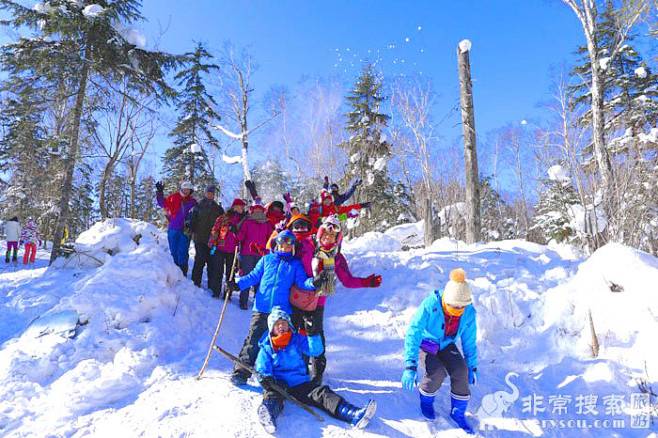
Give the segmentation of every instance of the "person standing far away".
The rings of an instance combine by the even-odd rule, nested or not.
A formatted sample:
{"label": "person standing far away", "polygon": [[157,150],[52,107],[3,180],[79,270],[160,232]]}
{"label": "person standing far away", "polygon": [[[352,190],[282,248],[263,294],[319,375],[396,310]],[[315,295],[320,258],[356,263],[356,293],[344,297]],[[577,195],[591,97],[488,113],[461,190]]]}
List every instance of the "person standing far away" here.
{"label": "person standing far away", "polygon": [[5,263],[9,263],[12,250],[13,250],[12,261],[17,264],[17,254],[20,235],[21,229],[17,216],[15,216],[5,224],[5,231],[7,247]]}
{"label": "person standing far away", "polygon": [[204,268],[207,264],[207,274],[208,288],[219,294],[218,283],[218,271],[214,269],[210,262],[210,249],[207,244],[209,238],[214,224],[218,217],[224,214],[224,209],[215,200],[215,195],[216,187],[212,185],[207,187],[203,198],[190,212],[188,216],[189,228],[192,233],[196,254],[192,271],[192,280],[197,287],[201,286],[202,277]]}
{"label": "person standing far away", "polygon": [[181,270],[184,276],[187,276],[188,266],[190,237],[185,228],[187,216],[191,209],[197,205],[197,201],[191,196],[194,190],[193,185],[189,182],[183,182],[180,187],[180,191],[172,194],[165,198],[164,191],[164,185],[161,181],[156,184],[156,197],[158,206],[165,210],[167,219],[169,223],[168,228],[168,241],[170,249],[174,262]]}
{"label": "person standing far away", "polygon": [[38,230],[38,227],[35,221],[30,218],[27,221],[21,232],[20,240],[25,246],[25,251],[23,259],[23,264],[34,263],[35,261],[37,245],[41,243]]}

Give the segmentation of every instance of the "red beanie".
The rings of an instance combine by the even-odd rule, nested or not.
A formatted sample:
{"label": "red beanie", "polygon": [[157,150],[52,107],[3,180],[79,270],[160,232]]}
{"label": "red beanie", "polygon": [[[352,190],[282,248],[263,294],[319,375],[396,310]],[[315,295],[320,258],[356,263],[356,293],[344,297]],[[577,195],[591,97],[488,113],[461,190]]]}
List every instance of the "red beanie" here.
{"label": "red beanie", "polygon": [[246,206],[246,204],[243,200],[239,198],[235,198],[231,206],[231,207],[242,206]]}

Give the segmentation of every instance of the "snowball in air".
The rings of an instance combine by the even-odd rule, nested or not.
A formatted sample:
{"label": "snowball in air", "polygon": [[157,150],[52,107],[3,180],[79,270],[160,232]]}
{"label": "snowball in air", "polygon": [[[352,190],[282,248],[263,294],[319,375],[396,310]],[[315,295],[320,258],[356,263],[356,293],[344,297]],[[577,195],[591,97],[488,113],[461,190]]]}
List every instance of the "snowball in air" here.
{"label": "snowball in air", "polygon": [[464,40],[462,40],[459,44],[459,49],[461,53],[469,52],[471,50],[472,44],[470,40],[466,39]]}
{"label": "snowball in air", "polygon": [[409,42],[410,40],[409,36],[408,38],[407,36],[405,39],[406,42]]}
{"label": "snowball in air", "polygon": [[527,123],[527,121],[526,120],[522,120],[521,123],[522,125],[526,125]]}
{"label": "snowball in air", "polygon": [[416,29],[420,31],[421,30],[421,26],[417,26],[419,27]]}

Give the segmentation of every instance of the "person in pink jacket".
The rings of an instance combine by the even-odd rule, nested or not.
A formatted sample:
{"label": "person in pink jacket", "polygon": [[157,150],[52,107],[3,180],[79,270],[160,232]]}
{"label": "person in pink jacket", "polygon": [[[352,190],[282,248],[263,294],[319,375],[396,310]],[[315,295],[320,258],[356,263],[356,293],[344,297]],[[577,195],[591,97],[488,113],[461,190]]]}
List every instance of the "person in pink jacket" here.
{"label": "person in pink jacket", "polygon": [[[307,273],[311,277],[319,274],[324,267],[319,259],[320,252],[333,256],[335,276],[347,288],[379,287],[382,282],[382,277],[374,274],[364,278],[356,277],[351,273],[346,259],[340,251],[340,247],[343,237],[340,221],[334,216],[330,216],[324,219],[317,232],[314,243],[311,236],[304,239],[306,248],[300,245],[300,250],[298,254]],[[329,290],[325,290],[325,294],[319,297],[316,309],[311,311],[300,310],[295,308],[292,316],[295,327],[299,330],[309,331],[310,326],[320,334],[324,345],[326,345],[323,327],[323,318],[327,295],[333,295],[333,284]],[[314,382],[321,384],[324,371],[326,367],[326,359],[325,352],[318,356],[310,358],[310,375]],[[303,231],[300,225],[293,223],[290,228],[294,233]],[[310,241],[316,250],[310,252],[307,248]],[[332,284],[334,279],[332,274],[328,283]],[[308,230],[312,229],[311,224],[308,220]]]}
{"label": "person in pink jacket", "polygon": [[[250,273],[254,268],[260,259],[269,239],[274,227],[267,217],[265,211],[263,204],[256,199],[250,209],[250,213],[241,225],[237,236],[237,240],[241,246],[240,253],[240,276],[244,276]],[[257,285],[249,289],[241,290],[240,295],[239,304],[241,309],[248,310],[248,301],[250,290],[257,291]]]}

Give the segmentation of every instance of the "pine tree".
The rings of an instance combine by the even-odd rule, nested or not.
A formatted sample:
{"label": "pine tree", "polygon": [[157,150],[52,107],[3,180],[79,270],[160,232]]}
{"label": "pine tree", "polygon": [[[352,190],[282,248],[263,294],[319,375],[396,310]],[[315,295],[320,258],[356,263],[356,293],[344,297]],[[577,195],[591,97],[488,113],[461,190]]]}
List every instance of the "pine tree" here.
{"label": "pine tree", "polygon": [[33,31],[37,37],[21,37],[16,41],[2,46],[0,53],[0,63],[9,77],[34,78],[56,84],[63,83],[69,91],[71,101],[67,104],[71,113],[62,136],[67,149],[63,155],[64,170],[51,261],[56,257],[65,228],[70,219],[70,211],[75,192],[74,176],[79,160],[84,119],[89,110],[86,106],[88,96],[95,89],[109,93],[112,88],[106,85],[122,78],[129,81],[132,87],[145,94],[155,94],[162,98],[172,97],[175,93],[165,82],[166,71],[175,67],[181,62],[178,58],[159,52],[149,52],[137,46],[144,46],[143,37],[128,25],[142,18],[139,12],[140,0],[118,0],[111,2],[52,0],[46,4],[39,3],[32,9],[12,0],[1,0],[0,7],[12,16],[2,23],[21,31]]}
{"label": "pine tree", "polygon": [[480,178],[480,203],[481,209],[482,227],[481,231],[483,238],[487,241],[509,239],[516,237],[516,221],[512,218],[512,213],[510,208],[491,184],[491,176]]}
{"label": "pine tree", "polygon": [[215,99],[208,92],[204,83],[204,76],[220,69],[217,65],[210,63],[213,57],[199,42],[194,52],[189,52],[184,55],[188,61],[189,67],[176,75],[177,84],[183,88],[179,94],[180,117],[170,136],[174,138],[174,146],[165,151],[164,164],[165,183],[171,187],[177,187],[184,181],[190,181],[199,188],[209,184],[217,185],[217,181],[209,163],[205,148],[209,147],[219,149],[219,144],[210,131],[210,123],[221,118],[212,107],[216,105]]}
{"label": "pine tree", "polygon": [[572,219],[571,206],[580,203],[573,187],[571,179],[559,176],[560,172],[556,171],[551,175],[550,169],[549,172],[550,178],[542,180],[546,189],[540,196],[538,204],[535,207],[536,215],[533,219],[533,224],[530,230],[539,230],[546,241],[554,240],[559,243],[564,242],[568,243],[573,241],[576,237],[576,233],[570,224]]}
{"label": "pine tree", "polygon": [[[283,170],[280,164],[273,160],[267,160],[264,164],[254,166],[251,171],[252,178],[257,187],[258,193],[264,202],[280,201],[284,202],[282,196],[288,192],[291,182],[291,178],[289,173]],[[297,193],[295,190],[290,193]]]}
{"label": "pine tree", "polygon": [[362,212],[359,222],[359,226],[355,231],[359,233],[372,230],[382,231],[391,226],[407,221],[412,217],[410,189],[401,183],[394,183],[388,174],[387,163],[392,157],[391,146],[382,130],[386,127],[390,117],[381,112],[381,105],[386,99],[382,93],[382,83],[375,73],[372,65],[366,65],[354,88],[347,97],[350,112],[346,115],[348,124],[346,130],[352,134],[349,140],[338,145],[344,149],[349,158],[342,184],[346,187],[356,178],[362,179],[363,183],[354,197],[356,202],[372,202],[371,210]]}

